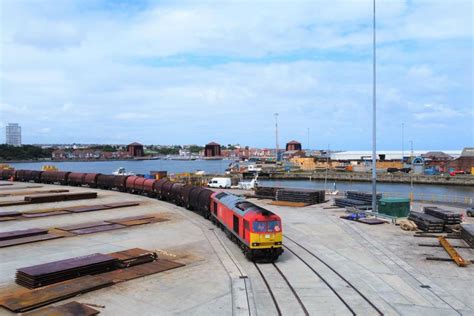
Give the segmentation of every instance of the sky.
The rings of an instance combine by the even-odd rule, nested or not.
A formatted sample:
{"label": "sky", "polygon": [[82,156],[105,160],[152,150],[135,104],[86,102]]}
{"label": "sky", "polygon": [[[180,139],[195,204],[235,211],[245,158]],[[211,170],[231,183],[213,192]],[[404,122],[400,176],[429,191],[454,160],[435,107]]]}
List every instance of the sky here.
{"label": "sky", "polygon": [[[369,150],[372,145],[372,0],[252,1],[220,1],[27,0],[0,0],[0,134],[5,135],[5,123],[16,122],[22,126],[23,143],[89,143],[204,144],[212,141],[261,147],[275,147],[275,112],[279,113],[279,143],[283,144],[294,139],[313,149]],[[387,150],[409,149],[411,140],[416,149],[458,150],[474,144],[473,59],[473,0],[377,0],[377,148]]]}

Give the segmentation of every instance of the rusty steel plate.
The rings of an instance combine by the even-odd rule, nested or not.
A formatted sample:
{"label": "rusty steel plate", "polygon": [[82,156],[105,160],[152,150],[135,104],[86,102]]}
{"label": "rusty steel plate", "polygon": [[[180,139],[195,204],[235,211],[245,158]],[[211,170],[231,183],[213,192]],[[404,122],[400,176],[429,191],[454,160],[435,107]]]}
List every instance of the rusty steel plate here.
{"label": "rusty steel plate", "polygon": [[18,218],[16,217],[0,217],[0,222],[6,221],[10,221],[15,220]]}
{"label": "rusty steel plate", "polygon": [[99,253],[95,253],[89,255],[81,256],[52,262],[26,267],[21,268],[16,271],[33,276],[37,276],[45,274],[49,274],[54,273],[65,270],[74,269],[89,265],[106,262],[115,261],[115,258],[111,256]]}
{"label": "rusty steel plate", "polygon": [[127,226],[116,224],[107,224],[109,225],[98,226],[80,229],[74,230],[70,230],[69,232],[79,235],[88,234],[106,231],[124,228]]}
{"label": "rusty steel plate", "polygon": [[155,261],[158,257],[156,253],[148,250],[137,248],[133,248],[123,251],[116,252],[112,253],[109,253],[110,256],[115,258],[119,260],[119,267],[124,268],[136,265]]}
{"label": "rusty steel plate", "polygon": [[53,194],[49,194],[30,196],[26,196],[25,195],[24,200],[31,203],[41,203],[61,201],[67,201],[72,200],[85,199],[96,198],[97,196],[97,192],[81,192],[79,193],[73,193]]}
{"label": "rusty steel plate", "polygon": [[105,278],[116,283],[118,283],[154,274],[177,268],[184,266],[184,264],[164,259],[160,259],[154,262],[146,263],[127,268],[113,271],[101,274],[100,276]]}
{"label": "rusty steel plate", "polygon": [[117,203],[110,203],[103,205],[106,206],[108,208],[119,208],[124,207],[137,206],[141,204],[138,202],[119,202]]}
{"label": "rusty steel plate", "polygon": [[110,225],[110,223],[105,221],[100,221],[96,222],[91,222],[79,224],[64,226],[55,228],[57,229],[67,231],[69,231],[87,228],[100,226],[109,225]]}
{"label": "rusty steel plate", "polygon": [[21,200],[18,200],[14,201],[6,201],[0,202],[0,207],[5,206],[13,206],[29,204],[30,202],[25,201]]}
{"label": "rusty steel plate", "polygon": [[108,222],[115,223],[119,223],[129,221],[138,220],[151,219],[155,218],[155,215],[149,214],[148,215],[144,215],[127,217],[117,219],[107,220]]}
{"label": "rusty steel plate", "polygon": [[19,212],[15,211],[7,211],[3,212],[0,212],[0,217],[5,217],[18,216],[23,215]]}
{"label": "rusty steel plate", "polygon": [[18,238],[32,236],[36,235],[45,234],[49,231],[45,229],[33,228],[31,229],[26,229],[22,230],[10,231],[2,233],[0,233],[0,241],[3,240],[13,239]]}
{"label": "rusty steel plate", "polygon": [[42,213],[38,212],[30,213],[26,213],[22,214],[22,217],[27,218],[33,218],[40,217],[53,216],[65,214],[69,214],[69,212],[65,211],[47,211],[49,212],[44,212]]}
{"label": "rusty steel plate", "polygon": [[117,222],[118,224],[128,226],[136,226],[141,225],[148,224],[152,222],[152,219],[140,219],[142,220],[137,220],[121,221]]}
{"label": "rusty steel plate", "polygon": [[108,207],[104,205],[91,205],[93,206],[88,206],[74,207],[66,208],[63,210],[68,211],[74,213],[88,212],[92,211],[96,211],[101,210],[108,209]]}
{"label": "rusty steel plate", "polygon": [[91,316],[96,315],[100,313],[99,311],[77,301],[73,301],[62,305],[43,308],[36,311],[27,312],[22,315],[26,316]]}
{"label": "rusty steel plate", "polygon": [[12,293],[9,290],[8,294],[0,296],[0,305],[14,312],[24,312],[75,296],[87,292],[113,285],[114,283],[108,278],[101,277],[99,274],[95,276],[86,276],[36,289],[27,292],[21,291],[17,293]]}
{"label": "rusty steel plate", "polygon": [[156,253],[145,249],[137,248],[133,248],[122,251],[121,251],[110,253],[108,255],[119,260],[126,260],[135,258],[151,254],[156,256]]}
{"label": "rusty steel plate", "polygon": [[0,248],[12,246],[29,243],[60,238],[65,237],[65,236],[58,235],[54,234],[51,234],[47,233],[49,234],[44,234],[26,237],[7,240],[0,241]]}

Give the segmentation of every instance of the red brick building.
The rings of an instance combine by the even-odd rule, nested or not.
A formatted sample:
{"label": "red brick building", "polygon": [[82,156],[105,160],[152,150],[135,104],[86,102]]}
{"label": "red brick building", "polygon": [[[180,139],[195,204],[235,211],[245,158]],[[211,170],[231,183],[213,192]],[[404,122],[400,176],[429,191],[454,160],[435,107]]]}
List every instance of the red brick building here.
{"label": "red brick building", "polygon": [[220,144],[214,142],[208,143],[210,144],[205,145],[205,148],[204,153],[205,157],[213,157],[222,156]]}
{"label": "red brick building", "polygon": [[294,140],[289,142],[286,145],[286,151],[301,151],[302,149],[302,144]]}
{"label": "red brick building", "polygon": [[136,142],[132,143],[127,146],[128,150],[128,153],[133,157],[140,157],[144,156],[144,150],[143,145],[140,144]]}

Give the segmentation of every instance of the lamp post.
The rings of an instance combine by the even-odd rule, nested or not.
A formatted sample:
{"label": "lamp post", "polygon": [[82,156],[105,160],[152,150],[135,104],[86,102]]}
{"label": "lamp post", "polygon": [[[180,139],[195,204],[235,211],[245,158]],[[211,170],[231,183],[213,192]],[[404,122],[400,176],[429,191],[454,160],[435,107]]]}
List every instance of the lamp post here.
{"label": "lamp post", "polygon": [[404,127],[405,123],[402,123],[402,155],[401,159],[402,167],[403,169],[404,155]]}
{"label": "lamp post", "polygon": [[279,161],[279,150],[278,133],[278,119],[279,113],[274,113],[275,121],[275,128],[276,146],[276,161]]}
{"label": "lamp post", "polygon": [[373,0],[373,103],[372,134],[372,210],[377,216],[377,196],[376,181],[377,177],[376,170],[376,4],[375,0]]}
{"label": "lamp post", "polygon": [[310,129],[308,126],[307,131],[307,149],[309,152],[310,148]]}
{"label": "lamp post", "polygon": [[410,200],[412,204],[414,198],[413,187],[413,175],[414,171],[413,158],[414,155],[413,150],[413,142],[414,141],[410,140],[411,151],[410,158],[411,169],[410,180]]}

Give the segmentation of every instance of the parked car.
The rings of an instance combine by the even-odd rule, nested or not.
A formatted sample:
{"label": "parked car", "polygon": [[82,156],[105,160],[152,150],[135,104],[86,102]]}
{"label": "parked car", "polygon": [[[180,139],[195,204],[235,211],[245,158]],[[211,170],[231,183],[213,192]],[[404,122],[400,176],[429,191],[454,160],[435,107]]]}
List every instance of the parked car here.
{"label": "parked car", "polygon": [[457,170],[449,172],[450,176],[455,176],[461,174],[467,174],[465,171],[461,170]]}
{"label": "parked car", "polygon": [[474,217],[474,207],[471,207],[467,209],[466,212],[467,216],[470,217]]}

